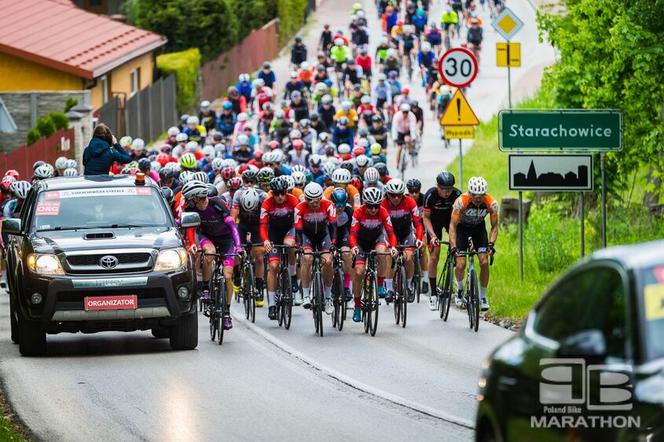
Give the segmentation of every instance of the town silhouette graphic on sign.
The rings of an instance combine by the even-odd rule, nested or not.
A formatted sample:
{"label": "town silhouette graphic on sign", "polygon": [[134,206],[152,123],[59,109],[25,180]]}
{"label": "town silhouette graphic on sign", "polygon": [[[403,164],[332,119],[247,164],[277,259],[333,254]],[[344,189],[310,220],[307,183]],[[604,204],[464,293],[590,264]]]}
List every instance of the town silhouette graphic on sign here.
{"label": "town silhouette graphic on sign", "polygon": [[520,172],[514,174],[514,186],[544,187],[583,187],[587,186],[588,180],[588,167],[584,165],[579,165],[576,172],[570,171],[564,174],[553,172],[538,173],[535,166],[534,161],[531,161],[529,169],[527,174]]}
{"label": "town silhouette graphic on sign", "polygon": [[587,155],[510,155],[510,173],[511,177],[510,188],[514,190],[592,190],[592,157]]}

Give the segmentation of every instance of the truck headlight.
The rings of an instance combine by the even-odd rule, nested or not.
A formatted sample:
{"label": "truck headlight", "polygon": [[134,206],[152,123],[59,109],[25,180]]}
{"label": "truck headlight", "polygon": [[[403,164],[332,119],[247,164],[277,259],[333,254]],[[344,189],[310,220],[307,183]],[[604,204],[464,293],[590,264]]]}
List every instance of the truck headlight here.
{"label": "truck headlight", "polygon": [[173,249],[166,249],[159,252],[154,269],[156,271],[174,271],[179,269],[185,267],[188,260],[187,253],[184,248],[175,248]]}
{"label": "truck headlight", "polygon": [[64,271],[57,256],[53,254],[37,254],[33,253],[28,255],[27,260],[27,264],[28,268],[31,272],[43,275],[63,275]]}

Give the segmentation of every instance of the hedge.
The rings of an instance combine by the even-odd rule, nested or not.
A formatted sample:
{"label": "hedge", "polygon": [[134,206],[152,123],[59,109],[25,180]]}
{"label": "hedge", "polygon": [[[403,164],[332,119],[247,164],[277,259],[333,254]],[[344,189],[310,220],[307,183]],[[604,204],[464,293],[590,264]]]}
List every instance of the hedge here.
{"label": "hedge", "polygon": [[167,75],[172,73],[176,75],[177,93],[177,107],[179,112],[183,113],[191,109],[196,105],[197,97],[197,84],[200,64],[201,62],[201,54],[198,48],[193,48],[183,51],[159,55],[156,60],[157,68],[163,73]]}
{"label": "hedge", "polygon": [[26,136],[26,144],[31,145],[43,137],[49,137],[56,133],[59,130],[68,128],[69,124],[69,120],[64,112],[52,112],[38,119],[36,126],[29,130]]}
{"label": "hedge", "polygon": [[279,41],[280,45],[286,44],[291,37],[301,28],[304,23],[306,9],[308,4],[307,0],[277,0],[277,15],[280,19],[279,26]]}

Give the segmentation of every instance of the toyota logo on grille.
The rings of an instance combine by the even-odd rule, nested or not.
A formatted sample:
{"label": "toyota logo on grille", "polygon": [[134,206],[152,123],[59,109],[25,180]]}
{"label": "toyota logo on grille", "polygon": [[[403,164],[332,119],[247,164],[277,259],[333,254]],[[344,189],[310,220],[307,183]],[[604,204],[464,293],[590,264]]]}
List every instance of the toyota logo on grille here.
{"label": "toyota logo on grille", "polygon": [[118,259],[115,256],[107,255],[101,258],[99,262],[100,266],[106,269],[111,269],[115,268],[118,264],[119,263]]}

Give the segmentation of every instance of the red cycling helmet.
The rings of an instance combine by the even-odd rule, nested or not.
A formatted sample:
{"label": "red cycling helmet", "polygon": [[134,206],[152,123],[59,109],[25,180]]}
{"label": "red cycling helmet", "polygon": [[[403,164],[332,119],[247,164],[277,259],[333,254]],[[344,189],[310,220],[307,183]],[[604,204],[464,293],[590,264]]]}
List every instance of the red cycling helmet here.
{"label": "red cycling helmet", "polygon": [[292,142],[293,148],[298,149],[302,149],[304,146],[304,142],[300,139],[296,139]]}
{"label": "red cycling helmet", "polygon": [[11,176],[4,176],[0,183],[0,186],[3,191],[8,192],[11,185],[15,180],[16,179]]}
{"label": "red cycling helmet", "polygon": [[242,164],[236,168],[236,174],[239,175],[243,175],[241,174],[249,168],[250,167],[246,164]]}
{"label": "red cycling helmet", "polygon": [[19,172],[13,169],[11,169],[6,171],[5,176],[11,176],[15,178],[16,180],[20,179],[20,175]]}
{"label": "red cycling helmet", "polygon": [[169,161],[170,162],[171,157],[167,154],[165,153],[161,153],[157,155],[156,160],[162,167],[166,165]]}
{"label": "red cycling helmet", "polygon": [[273,140],[269,142],[268,146],[270,150],[274,150],[280,147],[279,141]]}
{"label": "red cycling helmet", "polygon": [[358,146],[356,147],[354,147],[352,151],[352,155],[355,157],[366,154],[366,152],[365,148]]}
{"label": "red cycling helmet", "polygon": [[235,174],[232,166],[226,166],[221,169],[221,175],[223,179],[227,181],[234,177]]}
{"label": "red cycling helmet", "polygon": [[361,191],[362,189],[362,183],[360,179],[356,176],[354,176],[351,180],[350,184],[354,186],[358,191]]}
{"label": "red cycling helmet", "polygon": [[260,161],[262,159],[263,153],[262,151],[255,151],[254,155],[254,159],[257,161]]}
{"label": "red cycling helmet", "polygon": [[237,190],[241,187],[243,183],[240,177],[232,177],[228,182],[228,186],[230,190],[236,191]]}
{"label": "red cycling helmet", "polygon": [[402,88],[401,91],[402,95],[408,95],[410,91],[409,88]]}

